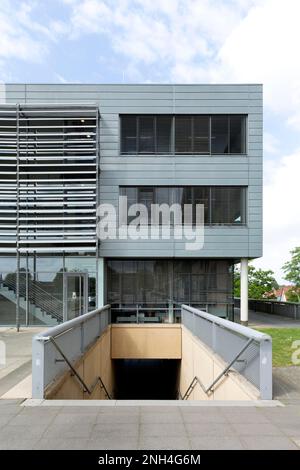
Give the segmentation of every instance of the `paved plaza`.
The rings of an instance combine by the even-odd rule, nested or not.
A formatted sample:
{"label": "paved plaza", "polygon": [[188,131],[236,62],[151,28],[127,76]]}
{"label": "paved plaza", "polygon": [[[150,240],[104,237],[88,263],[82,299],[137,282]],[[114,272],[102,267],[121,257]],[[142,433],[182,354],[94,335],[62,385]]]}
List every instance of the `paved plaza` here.
{"label": "paved plaza", "polygon": [[300,449],[300,402],[285,406],[253,406],[253,404],[230,403],[220,406],[216,403],[208,405],[194,403],[192,404],[176,402],[121,403],[114,402],[97,404],[90,402],[84,405],[69,401],[66,405],[63,401],[53,402],[45,406],[45,402],[38,406],[25,406],[16,400],[0,400],[0,449],[144,449],[178,449],[182,450],[197,449],[282,449],[295,450]]}

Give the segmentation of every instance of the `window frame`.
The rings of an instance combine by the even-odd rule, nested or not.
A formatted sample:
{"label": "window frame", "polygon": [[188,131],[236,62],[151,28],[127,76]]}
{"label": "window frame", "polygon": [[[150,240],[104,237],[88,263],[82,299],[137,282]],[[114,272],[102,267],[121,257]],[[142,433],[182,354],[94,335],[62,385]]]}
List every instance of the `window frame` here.
{"label": "window frame", "polygon": [[[119,155],[123,157],[142,156],[201,156],[248,156],[248,140],[249,136],[248,127],[248,114],[235,113],[225,114],[221,113],[211,114],[204,113],[202,114],[119,114]],[[227,117],[228,153],[212,153],[212,121],[213,117]],[[187,117],[191,118],[191,151],[183,152],[176,152],[176,117]],[[144,118],[147,117],[153,117],[154,131],[154,152],[150,153],[144,152],[139,152],[139,144],[140,138],[139,134],[140,124],[140,118]],[[136,153],[131,153],[123,152],[122,120],[127,117],[135,117],[136,121]],[[208,152],[194,152],[195,145],[194,140],[195,130],[194,130],[196,117],[208,117]],[[170,150],[169,152],[158,152],[157,131],[157,117],[171,117]],[[243,143],[241,140],[241,148],[244,147],[244,152],[237,153],[237,152],[232,153],[230,148],[231,136],[230,132],[231,124],[231,117],[239,117],[243,118],[244,136]]]}
{"label": "window frame", "polygon": [[[179,186],[149,186],[151,185],[143,186],[134,186],[130,185],[126,186],[119,186],[119,195],[126,196],[125,192],[127,188],[136,189],[136,199],[135,203],[139,203],[139,189],[146,189],[148,188],[153,190],[153,200],[150,204],[163,204],[157,201],[157,193],[156,189],[167,188],[170,190],[169,195],[170,204],[178,203],[178,195],[175,191],[187,188],[191,188],[191,198],[192,204],[194,207],[195,199],[195,189],[202,188],[207,188],[208,192],[208,205],[207,209],[208,213],[208,220],[203,224],[207,227],[248,227],[248,187],[239,185],[229,186],[219,185],[207,186],[203,185],[197,186],[189,186],[185,185]],[[213,190],[215,188],[220,190],[225,189],[240,189],[241,222],[213,222]],[[148,225],[151,225],[151,216],[148,219]],[[228,212],[226,216],[230,213],[230,208],[226,208]],[[127,217],[127,223],[130,223],[129,219]],[[194,214],[193,216],[193,226],[194,224]]]}

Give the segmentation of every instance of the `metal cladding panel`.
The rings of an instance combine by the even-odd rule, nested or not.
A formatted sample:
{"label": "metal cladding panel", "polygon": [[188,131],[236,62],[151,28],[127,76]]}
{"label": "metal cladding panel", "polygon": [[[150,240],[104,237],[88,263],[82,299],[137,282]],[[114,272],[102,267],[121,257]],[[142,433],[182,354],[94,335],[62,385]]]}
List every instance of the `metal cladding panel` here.
{"label": "metal cladding panel", "polygon": [[[100,163],[101,174],[99,180],[101,202],[112,202],[117,209],[119,186],[158,185],[162,186],[199,185],[239,185],[248,187],[247,226],[242,230],[237,227],[223,227],[221,233],[220,228],[216,227],[206,231],[206,244],[196,257],[220,257],[233,258],[262,256],[262,147],[263,123],[262,86],[258,84],[194,84],[190,85],[148,84],[6,84],[3,94],[7,103],[23,102],[35,106],[40,102],[60,105],[70,103],[79,105],[90,100],[96,103],[100,110],[101,116],[99,133],[101,158]],[[247,114],[247,153],[243,155],[178,155],[126,156],[120,154],[120,117],[124,114]],[[171,241],[166,252],[164,241],[154,243],[150,240],[145,240],[138,244],[135,240],[104,240],[101,244],[99,254],[104,257],[159,257],[163,256],[180,257],[196,256],[185,251],[181,244]]]}

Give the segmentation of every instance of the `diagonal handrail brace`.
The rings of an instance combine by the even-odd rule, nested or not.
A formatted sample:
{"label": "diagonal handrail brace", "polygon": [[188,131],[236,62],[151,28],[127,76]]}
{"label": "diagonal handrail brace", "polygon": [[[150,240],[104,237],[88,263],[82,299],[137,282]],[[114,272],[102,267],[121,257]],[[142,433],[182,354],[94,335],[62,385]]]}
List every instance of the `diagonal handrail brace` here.
{"label": "diagonal handrail brace", "polygon": [[63,352],[56,342],[53,337],[49,336],[51,337],[43,338],[49,340],[60,354],[71,370],[83,387],[85,389],[83,390],[89,393],[87,394],[91,394],[92,392],[86,384],[80,375],[76,370],[68,359]]}
{"label": "diagonal handrail brace", "polygon": [[226,367],[211,384],[210,386],[206,388],[199,378],[196,376],[194,377],[186,391],[182,399],[185,400],[189,397],[198,382],[205,394],[207,394],[214,391],[214,387],[219,381],[222,377],[228,374],[229,370],[231,367],[239,358],[243,353],[250,345],[254,340],[253,338],[250,338],[247,342],[239,352]]}
{"label": "diagonal handrail brace", "polygon": [[112,399],[105,386],[105,385],[100,376],[97,377],[95,382],[91,389],[88,387],[80,375],[73,366],[56,342],[53,337],[48,337],[44,340],[49,340],[60,354],[80,383],[83,387],[85,392],[86,392],[90,395],[92,394],[98,382],[100,383],[100,386],[104,391],[108,399]]}

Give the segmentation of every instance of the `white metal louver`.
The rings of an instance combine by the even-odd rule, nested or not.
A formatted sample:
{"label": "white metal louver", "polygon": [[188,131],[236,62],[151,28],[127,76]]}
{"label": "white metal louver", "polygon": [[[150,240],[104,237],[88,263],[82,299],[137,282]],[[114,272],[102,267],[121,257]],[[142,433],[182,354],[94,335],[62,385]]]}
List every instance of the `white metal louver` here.
{"label": "white metal louver", "polygon": [[61,252],[95,252],[97,248],[96,227],[96,211],[98,196],[99,144],[98,139],[99,110],[95,105],[18,105],[0,105],[0,252],[15,252],[19,248],[19,253],[32,252],[52,253]]}

